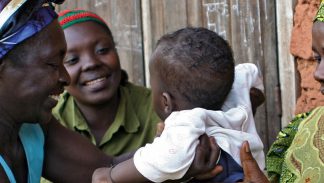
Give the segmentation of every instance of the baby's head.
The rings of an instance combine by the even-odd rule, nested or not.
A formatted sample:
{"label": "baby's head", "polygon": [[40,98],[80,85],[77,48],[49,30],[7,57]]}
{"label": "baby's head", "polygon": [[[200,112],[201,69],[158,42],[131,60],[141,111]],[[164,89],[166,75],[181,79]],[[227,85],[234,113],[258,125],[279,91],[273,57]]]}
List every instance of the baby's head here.
{"label": "baby's head", "polygon": [[199,107],[211,110],[219,110],[226,98],[230,90],[234,80],[234,61],[232,51],[228,43],[216,33],[204,28],[184,28],[175,32],[162,36],[158,42],[156,48],[153,53],[150,62],[150,77],[153,96],[154,109],[163,121],[167,117],[174,111],[184,110]]}

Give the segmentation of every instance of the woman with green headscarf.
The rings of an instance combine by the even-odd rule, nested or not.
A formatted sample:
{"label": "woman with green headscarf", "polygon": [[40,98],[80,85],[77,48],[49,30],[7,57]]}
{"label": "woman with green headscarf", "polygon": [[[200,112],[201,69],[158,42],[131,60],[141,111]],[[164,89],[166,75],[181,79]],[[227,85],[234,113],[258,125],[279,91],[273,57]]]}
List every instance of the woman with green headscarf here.
{"label": "woman with green headscarf", "polygon": [[[324,113],[324,106],[320,106],[307,113],[297,115],[287,127],[279,133],[277,140],[273,143],[267,156],[267,170],[270,181],[275,182],[324,182],[324,119],[322,116]],[[316,70],[313,77],[321,84],[321,93],[324,94],[324,63],[320,61],[324,56],[324,1],[322,1],[319,9],[314,21],[312,32],[312,49],[314,53],[314,58],[318,63]]]}
{"label": "woman with green headscarf", "polygon": [[[267,155],[266,164],[268,178],[270,182],[275,182],[290,183],[294,182],[315,183],[324,183],[324,118],[322,117],[324,114],[324,106],[320,106],[307,113],[299,114],[290,122],[288,126],[281,131],[278,136],[276,141],[272,145]],[[324,59],[324,0],[322,0],[321,4],[314,21],[312,32],[312,49],[314,53],[314,58],[318,63],[317,67],[314,73],[314,77],[321,85],[320,91],[324,95],[324,62],[321,62],[322,58]],[[246,156],[241,159],[246,160],[245,166],[243,165],[246,180],[253,182],[266,182],[264,174],[259,169],[256,165],[252,157],[247,153],[241,150],[241,155]]]}
{"label": "woman with green headscarf", "polygon": [[[244,170],[244,182],[251,182],[264,183],[271,182],[290,183],[294,182],[313,183],[324,183],[324,118],[322,117],[324,114],[324,106],[321,106],[314,109],[309,112],[297,115],[278,135],[277,140],[272,145],[266,157],[266,168],[268,180],[259,168],[252,156],[246,143],[243,146],[241,150],[241,156],[242,166]],[[324,0],[322,0],[314,21],[312,32],[312,49],[314,54],[314,58],[318,63],[317,67],[314,73],[314,77],[321,85],[320,90],[323,95],[324,93],[324,62],[321,62],[322,58],[324,59]]]}

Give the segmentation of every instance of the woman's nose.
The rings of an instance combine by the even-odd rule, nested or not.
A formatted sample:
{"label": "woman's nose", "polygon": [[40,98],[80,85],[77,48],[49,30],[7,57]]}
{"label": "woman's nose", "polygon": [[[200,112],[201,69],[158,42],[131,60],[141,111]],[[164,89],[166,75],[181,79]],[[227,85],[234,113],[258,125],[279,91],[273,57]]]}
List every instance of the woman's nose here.
{"label": "woman's nose", "polygon": [[97,67],[101,64],[100,60],[94,55],[89,55],[85,57],[82,64],[83,64],[82,68],[84,69],[82,70],[89,70],[93,69]]}
{"label": "woman's nose", "polygon": [[59,82],[62,83],[63,86],[68,86],[70,83],[71,79],[65,67],[63,65],[60,69],[60,73],[59,71],[60,75],[59,78]]}

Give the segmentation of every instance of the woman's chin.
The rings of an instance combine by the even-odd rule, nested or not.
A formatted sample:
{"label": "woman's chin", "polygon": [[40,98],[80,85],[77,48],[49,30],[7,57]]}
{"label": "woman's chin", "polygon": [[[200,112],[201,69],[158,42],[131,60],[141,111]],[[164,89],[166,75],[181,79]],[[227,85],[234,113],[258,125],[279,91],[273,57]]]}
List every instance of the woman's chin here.
{"label": "woman's chin", "polygon": [[52,120],[53,116],[51,112],[43,111],[43,113],[41,115],[39,123],[42,124],[47,124]]}
{"label": "woman's chin", "polygon": [[48,97],[43,106],[40,117],[41,119],[40,118],[40,123],[43,123],[41,124],[47,123],[51,120],[53,116],[52,115],[52,109],[56,106],[58,101],[57,100],[52,98],[53,97]]}

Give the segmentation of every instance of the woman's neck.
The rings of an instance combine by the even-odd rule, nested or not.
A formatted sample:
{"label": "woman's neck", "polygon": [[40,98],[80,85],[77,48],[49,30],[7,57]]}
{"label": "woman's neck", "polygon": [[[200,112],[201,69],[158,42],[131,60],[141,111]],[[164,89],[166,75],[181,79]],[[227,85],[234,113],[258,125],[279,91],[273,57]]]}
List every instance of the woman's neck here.
{"label": "woman's neck", "polygon": [[118,108],[120,99],[117,93],[116,96],[111,99],[103,104],[99,105],[90,105],[92,106],[82,104],[77,102],[77,104],[85,118],[89,128],[95,139],[97,145],[100,145],[100,143],[103,137],[110,126],[113,122],[115,118]]}
{"label": "woman's neck", "polygon": [[19,137],[19,132],[21,125],[22,124],[14,122],[14,120],[9,120],[13,118],[5,118],[4,112],[3,114],[1,110],[0,115],[1,113],[0,122],[0,154],[10,168],[11,170],[15,175],[17,182],[24,182],[27,178],[27,163],[24,149]]}
{"label": "woman's neck", "polygon": [[81,103],[77,102],[78,106],[85,118],[89,127],[92,129],[104,129],[106,130],[114,120],[116,115],[119,104],[120,99],[117,93],[112,99],[108,101],[103,104],[97,105],[85,105]]}
{"label": "woman's neck", "polygon": [[5,152],[5,149],[9,148],[17,143],[19,140],[18,136],[20,127],[21,127],[21,124],[19,125],[15,122],[11,118],[0,112],[0,138],[0,153]]}

